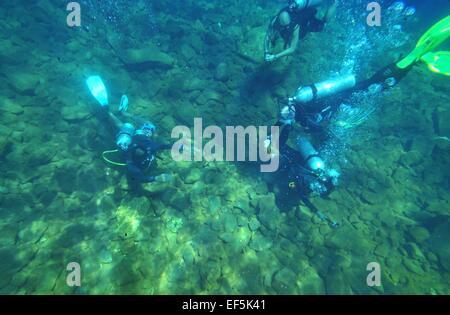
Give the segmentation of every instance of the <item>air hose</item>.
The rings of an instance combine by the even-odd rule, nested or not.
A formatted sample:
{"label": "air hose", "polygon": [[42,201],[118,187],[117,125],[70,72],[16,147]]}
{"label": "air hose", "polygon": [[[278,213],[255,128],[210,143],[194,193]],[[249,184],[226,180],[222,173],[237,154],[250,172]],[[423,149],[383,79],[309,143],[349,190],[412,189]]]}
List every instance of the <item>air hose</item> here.
{"label": "air hose", "polygon": [[107,158],[107,154],[108,155],[112,153],[116,153],[120,150],[114,149],[116,150],[110,150],[104,151],[102,154],[102,158],[108,163],[117,166],[126,166],[126,164],[124,163],[116,162],[111,160]]}

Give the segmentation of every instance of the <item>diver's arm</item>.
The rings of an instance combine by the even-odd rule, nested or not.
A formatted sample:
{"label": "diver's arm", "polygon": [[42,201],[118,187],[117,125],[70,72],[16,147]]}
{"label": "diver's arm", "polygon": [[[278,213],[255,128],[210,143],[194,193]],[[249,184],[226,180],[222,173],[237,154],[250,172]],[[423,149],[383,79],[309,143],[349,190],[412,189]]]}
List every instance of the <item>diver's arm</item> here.
{"label": "diver's arm", "polygon": [[264,52],[265,56],[268,54],[270,54],[270,50],[271,42],[273,38],[274,34],[273,33],[273,26],[276,20],[276,16],[270,23],[268,29],[267,29],[265,38],[264,43]]}
{"label": "diver's arm", "polygon": [[296,51],[299,41],[299,36],[300,28],[297,26],[295,30],[294,29],[293,38],[290,47],[280,53],[275,55],[275,59],[278,59],[283,57],[288,56],[292,54]]}

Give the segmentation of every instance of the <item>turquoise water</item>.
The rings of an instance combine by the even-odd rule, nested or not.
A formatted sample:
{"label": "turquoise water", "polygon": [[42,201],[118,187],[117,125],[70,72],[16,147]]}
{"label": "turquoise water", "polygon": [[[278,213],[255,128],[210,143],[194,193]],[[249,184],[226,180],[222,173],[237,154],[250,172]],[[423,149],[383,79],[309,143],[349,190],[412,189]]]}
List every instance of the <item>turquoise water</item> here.
{"label": "turquoise water", "polygon": [[[115,149],[116,131],[98,117],[98,103],[91,96],[85,82],[90,75],[100,75],[106,84],[111,110],[116,111],[123,93],[130,98],[128,113],[150,120],[157,126],[155,140],[172,143],[171,130],[180,124],[193,128],[195,118],[202,117],[204,126],[267,126],[277,122],[279,107],[276,100],[291,97],[300,85],[318,82],[351,71],[365,78],[412,50],[420,36],[432,25],[450,13],[447,1],[434,1],[430,4],[407,2],[418,10],[411,19],[400,21],[386,11],[390,1],[381,1],[384,24],[379,29],[366,26],[367,1],[356,0],[350,5],[339,0],[336,14],[321,33],[308,33],[292,56],[265,65],[263,43],[268,23],[285,2],[264,0],[81,1],[81,27],[68,27],[64,0],[14,1],[1,6],[0,51],[0,169],[0,294],[450,294],[450,141],[437,137],[450,137],[449,77],[432,73],[419,64],[394,88],[376,96],[356,93],[343,102],[363,111],[351,129],[335,123],[331,142],[296,125],[291,137],[306,135],[341,175],[339,186],[327,197],[309,196],[311,203],[340,226],[333,228],[295,195],[284,196],[285,177],[261,173],[257,162],[175,162],[168,151],[161,154],[153,174],[171,173],[171,181],[134,185],[127,178],[125,168],[104,162],[102,152]],[[67,264],[77,262],[81,269],[81,286],[69,286]],[[380,265],[381,286],[367,286],[370,262]],[[113,153],[110,157],[116,162],[121,157]],[[448,51],[448,42],[440,47]]]}

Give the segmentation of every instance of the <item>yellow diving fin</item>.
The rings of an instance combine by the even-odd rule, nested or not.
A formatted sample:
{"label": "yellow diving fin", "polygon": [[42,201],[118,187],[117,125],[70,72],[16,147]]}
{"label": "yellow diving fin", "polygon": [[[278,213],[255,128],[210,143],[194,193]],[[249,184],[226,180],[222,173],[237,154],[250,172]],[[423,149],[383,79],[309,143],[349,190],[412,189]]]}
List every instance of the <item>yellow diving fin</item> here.
{"label": "yellow diving fin", "polygon": [[[422,57],[441,44],[450,36],[450,15],[434,25],[421,37],[416,46],[414,50],[407,56],[396,64],[398,68],[402,69],[406,68],[415,63],[419,61]],[[444,59],[440,63],[446,63],[447,57],[439,57]]]}
{"label": "yellow diving fin", "polygon": [[429,70],[435,73],[442,74],[448,76],[450,76],[450,52],[446,51],[440,51],[442,52],[437,52],[435,53],[431,52],[424,55],[421,59],[422,61],[428,65]]}

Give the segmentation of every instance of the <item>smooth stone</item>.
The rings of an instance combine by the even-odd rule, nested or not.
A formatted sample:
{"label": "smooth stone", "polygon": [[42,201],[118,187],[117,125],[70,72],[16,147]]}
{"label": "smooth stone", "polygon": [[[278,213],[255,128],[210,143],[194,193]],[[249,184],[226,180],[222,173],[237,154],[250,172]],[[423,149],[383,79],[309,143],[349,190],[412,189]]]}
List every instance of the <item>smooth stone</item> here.
{"label": "smooth stone", "polygon": [[413,260],[408,258],[404,258],[403,260],[403,264],[406,268],[409,271],[420,275],[423,274],[423,271],[419,264],[418,264]]}
{"label": "smooth stone", "polygon": [[271,240],[270,240],[258,233],[253,236],[250,242],[250,248],[254,249],[256,251],[262,251],[267,250],[271,248],[273,244]]}
{"label": "smooth stone", "polygon": [[297,277],[296,275],[291,269],[287,268],[284,268],[275,273],[272,282],[272,288],[279,294],[296,294],[296,281]]}
{"label": "smooth stone", "polygon": [[112,263],[113,260],[112,255],[110,251],[106,249],[104,249],[100,251],[99,255],[101,263],[107,264]]}
{"label": "smooth stone", "polygon": [[261,225],[257,218],[256,217],[252,217],[249,222],[249,226],[250,230],[255,231],[257,231],[261,226]]}
{"label": "smooth stone", "polygon": [[427,229],[426,229],[422,227],[416,226],[407,231],[409,232],[408,233],[411,238],[418,243],[421,243],[427,240],[430,236],[430,235]]}
{"label": "smooth stone", "polygon": [[163,52],[155,45],[151,43],[146,43],[144,47],[138,48],[134,48],[128,49],[118,54],[127,67],[137,70],[143,70],[148,68],[169,69],[174,66],[175,60],[169,55]]}
{"label": "smooth stone", "polygon": [[10,99],[3,99],[0,104],[0,111],[18,115],[18,114],[22,114],[24,111],[23,107],[16,102]]}
{"label": "smooth stone", "polygon": [[216,70],[214,78],[219,81],[226,82],[229,78],[229,73],[227,64],[223,63],[220,63],[217,67]]}

